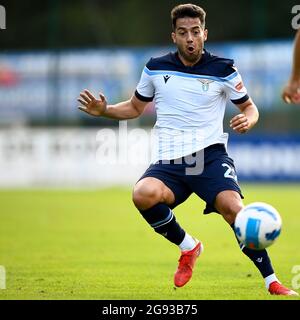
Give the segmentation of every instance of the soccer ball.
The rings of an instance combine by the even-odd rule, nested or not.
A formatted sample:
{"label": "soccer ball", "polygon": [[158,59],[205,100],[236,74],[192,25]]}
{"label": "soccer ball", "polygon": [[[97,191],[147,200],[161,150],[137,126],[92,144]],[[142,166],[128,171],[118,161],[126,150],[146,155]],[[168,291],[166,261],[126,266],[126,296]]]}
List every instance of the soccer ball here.
{"label": "soccer ball", "polygon": [[280,215],[276,209],[270,205],[262,202],[256,202],[250,204],[246,206],[238,213],[234,224],[234,228],[236,236],[241,243],[242,244],[251,249],[260,250],[270,246],[278,237],[281,231],[282,221]]}

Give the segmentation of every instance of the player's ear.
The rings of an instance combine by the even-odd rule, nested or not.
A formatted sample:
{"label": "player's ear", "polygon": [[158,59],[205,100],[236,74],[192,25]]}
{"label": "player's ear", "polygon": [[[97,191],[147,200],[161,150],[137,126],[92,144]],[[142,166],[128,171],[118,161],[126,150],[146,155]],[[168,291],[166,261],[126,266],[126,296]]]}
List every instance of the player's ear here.
{"label": "player's ear", "polygon": [[206,41],[208,36],[208,30],[206,29],[202,32],[204,32],[204,41]]}
{"label": "player's ear", "polygon": [[171,33],[171,37],[172,39],[174,44],[176,44],[176,36],[175,32],[173,32]]}

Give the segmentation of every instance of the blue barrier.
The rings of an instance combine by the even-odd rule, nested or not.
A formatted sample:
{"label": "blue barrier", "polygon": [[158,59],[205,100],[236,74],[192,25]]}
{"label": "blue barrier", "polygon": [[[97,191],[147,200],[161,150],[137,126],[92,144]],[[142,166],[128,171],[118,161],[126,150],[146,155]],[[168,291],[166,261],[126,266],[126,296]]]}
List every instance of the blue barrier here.
{"label": "blue barrier", "polygon": [[[151,48],[113,49],[67,50],[56,53],[47,51],[8,53],[0,54],[0,121],[7,119],[11,121],[37,119],[45,120],[53,116],[63,119],[74,119],[84,116],[76,110],[77,103],[76,98],[81,90],[88,88],[96,94],[100,91],[104,92],[110,102],[112,103],[129,98],[134,91],[144,65],[152,57],[161,55],[175,49],[174,47],[149,47]],[[281,89],[290,72],[292,52],[292,40],[257,43],[243,42],[239,43],[207,44],[206,48],[214,54],[234,59],[237,67],[242,75],[244,83],[253,99],[263,110],[269,111],[279,107],[283,104],[280,98]],[[274,52],[281,52],[275,55]]]}
{"label": "blue barrier", "polygon": [[238,137],[234,136],[230,139],[228,147],[229,155],[234,159],[238,177],[240,181],[247,181],[286,182],[300,182],[300,136],[294,135],[290,136],[286,135],[282,136],[274,135],[259,135],[256,136],[248,135]]}

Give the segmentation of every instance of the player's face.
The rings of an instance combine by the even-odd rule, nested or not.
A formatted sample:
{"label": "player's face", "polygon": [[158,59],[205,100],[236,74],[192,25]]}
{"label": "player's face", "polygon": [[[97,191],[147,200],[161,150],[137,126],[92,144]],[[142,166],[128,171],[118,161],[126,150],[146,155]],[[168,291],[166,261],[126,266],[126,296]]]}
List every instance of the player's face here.
{"label": "player's face", "polygon": [[202,28],[201,23],[199,18],[194,18],[186,17],[177,19],[176,24],[176,28],[172,35],[173,42],[177,45],[178,51],[181,59],[185,65],[192,65],[196,63],[200,60],[204,46],[204,42],[207,38],[207,30]]}

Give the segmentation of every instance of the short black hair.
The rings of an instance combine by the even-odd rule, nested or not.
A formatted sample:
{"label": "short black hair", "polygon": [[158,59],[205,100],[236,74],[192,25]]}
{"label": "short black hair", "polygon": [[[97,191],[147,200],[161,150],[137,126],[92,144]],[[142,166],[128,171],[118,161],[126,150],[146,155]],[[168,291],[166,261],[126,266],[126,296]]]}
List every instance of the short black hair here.
{"label": "short black hair", "polygon": [[202,26],[204,30],[205,28],[205,22],[206,12],[200,7],[196,5],[192,4],[188,3],[190,4],[182,4],[178,5],[172,9],[171,14],[172,23],[173,29],[174,31],[176,28],[176,23],[177,19],[187,17],[195,18],[199,18]]}

